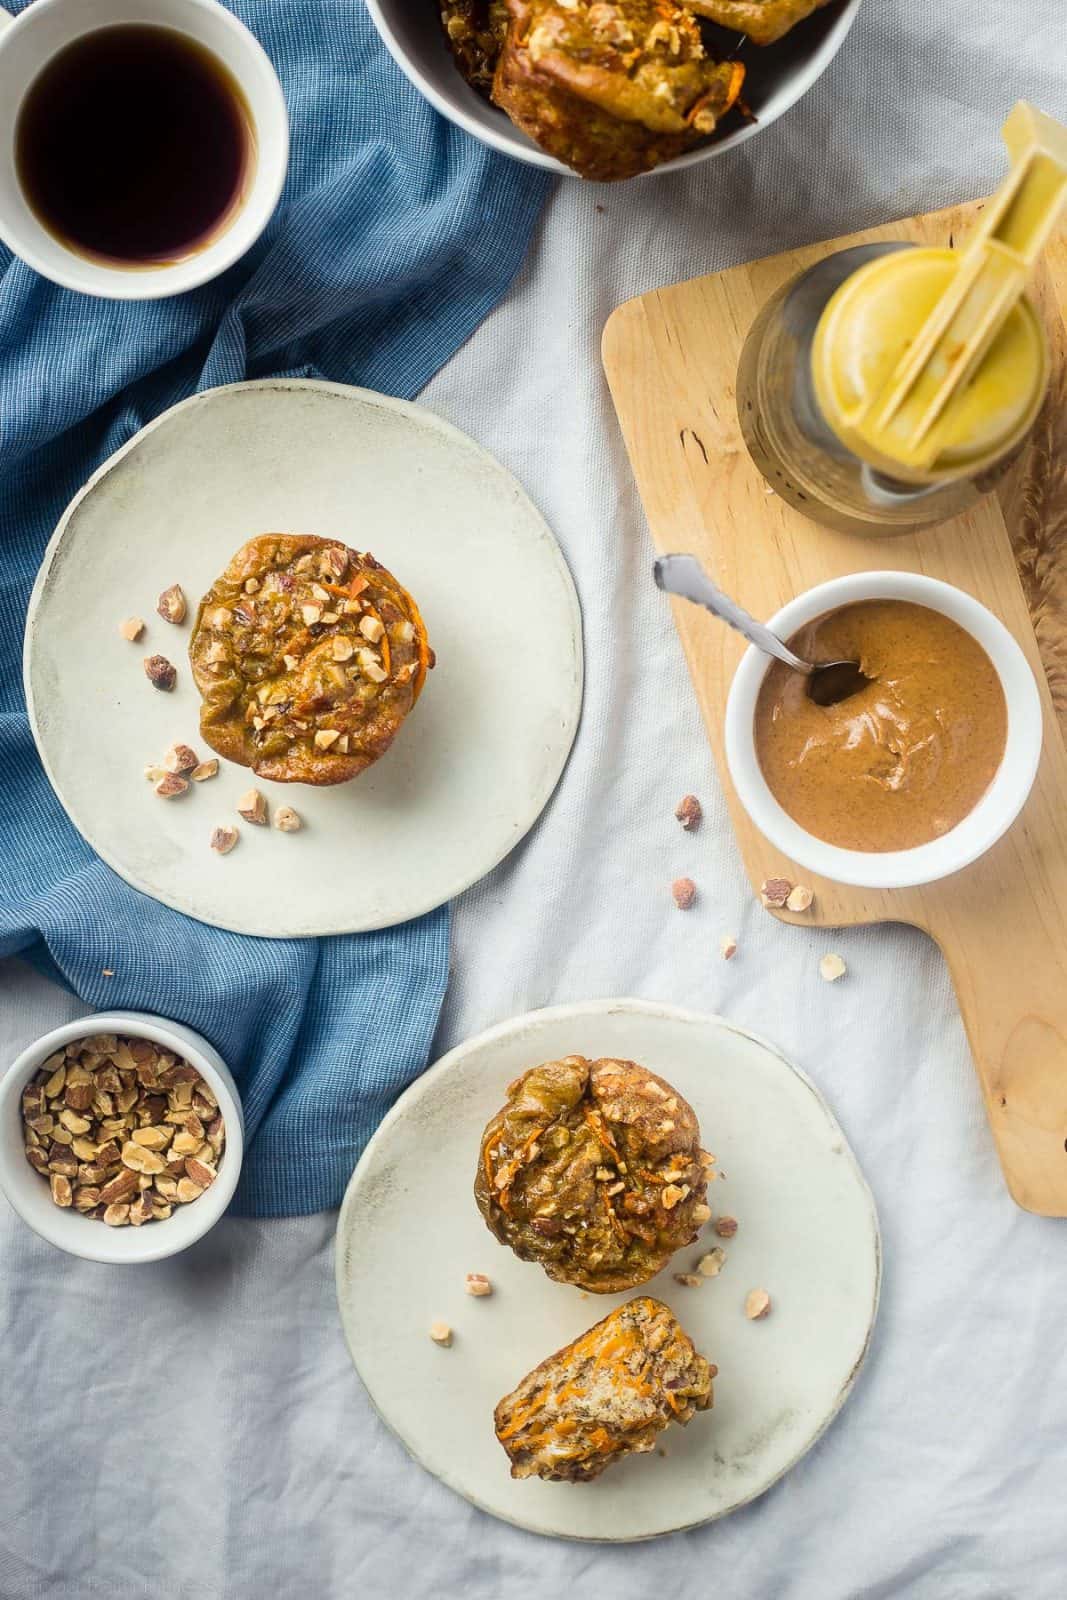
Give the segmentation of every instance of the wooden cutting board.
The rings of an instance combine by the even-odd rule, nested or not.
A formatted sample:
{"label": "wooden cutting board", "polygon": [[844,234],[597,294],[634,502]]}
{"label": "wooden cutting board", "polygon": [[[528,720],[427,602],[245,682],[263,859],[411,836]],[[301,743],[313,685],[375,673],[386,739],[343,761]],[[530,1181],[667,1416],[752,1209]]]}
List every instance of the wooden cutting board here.
{"label": "wooden cutting board", "polygon": [[820,880],[781,857],[748,820],[728,779],[723,744],[724,708],[730,681],[745,644],[735,633],[695,606],[672,603],[746,868],[755,890],[770,875],[811,883],[817,896],[812,913],[783,920],[829,927],[895,921],[913,924],[936,939],[949,965],[1009,1191],[1020,1206],[1043,1215],[1067,1216],[1067,465],[1067,241],[1061,236],[1049,252],[1034,291],[1043,311],[1056,358],[1051,396],[1024,456],[997,492],[966,515],[924,534],[874,539],[819,529],[767,490],[743,443],[736,414],[734,383],[739,350],[757,310],[784,281],[827,254],[855,244],[895,238],[943,244],[961,237],[981,207],[971,204],[801,249],[651,293],[621,306],[606,325],[603,348],[606,373],[657,550],[694,551],[721,585],[758,616],[768,616],[800,591],[842,574],[873,568],[916,570],[955,584],[977,596],[1004,620],[1028,655],[1042,685],[1046,716],[1044,752],[1033,795],[1019,820],[995,849],[966,871],[927,888],[873,892]]}

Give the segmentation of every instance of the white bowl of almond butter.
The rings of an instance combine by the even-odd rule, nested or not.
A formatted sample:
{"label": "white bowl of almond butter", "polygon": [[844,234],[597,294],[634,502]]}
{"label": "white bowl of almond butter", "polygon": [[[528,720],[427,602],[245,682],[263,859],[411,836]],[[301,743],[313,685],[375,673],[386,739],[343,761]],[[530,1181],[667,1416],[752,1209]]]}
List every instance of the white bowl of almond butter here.
{"label": "white bowl of almond butter", "polygon": [[819,706],[808,696],[806,680],[750,647],[740,662],[729,693],[724,726],[727,765],[740,801],[759,830],[788,859],[834,882],[874,889],[905,889],[931,883],[966,867],[996,844],[1023,809],[1038,770],[1043,738],[1043,710],[1036,679],[1019,644],[1001,621],[968,593],[924,574],[882,570],[845,575],[801,594],[770,619],[769,626],[807,660],[858,660],[871,681],[834,706]]}
{"label": "white bowl of almond butter", "polygon": [[226,1210],[239,1178],[243,1153],[243,1117],[236,1086],[221,1057],[206,1040],[182,1025],[140,1013],[115,1011],[81,1019],[52,1031],[22,1053],[0,1078],[0,1185],[12,1206],[41,1237],[72,1254],[107,1263],[145,1263],[178,1253],[206,1233]]}

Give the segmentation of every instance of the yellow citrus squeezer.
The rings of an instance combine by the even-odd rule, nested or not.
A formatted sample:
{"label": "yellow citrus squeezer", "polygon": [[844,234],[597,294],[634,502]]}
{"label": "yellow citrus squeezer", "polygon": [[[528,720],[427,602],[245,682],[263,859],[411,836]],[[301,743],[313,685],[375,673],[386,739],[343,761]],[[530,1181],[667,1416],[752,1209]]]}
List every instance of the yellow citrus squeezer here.
{"label": "yellow citrus squeezer", "polygon": [[819,407],[841,443],[874,469],[906,483],[933,484],[982,472],[1014,449],[1035,421],[1049,382],[1049,354],[1043,326],[1024,288],[1067,202],[1067,127],[1025,102],[1019,102],[1002,127],[1013,167],[962,250],[916,247],[871,259],[845,280],[823,309],[812,345],[812,376]]}

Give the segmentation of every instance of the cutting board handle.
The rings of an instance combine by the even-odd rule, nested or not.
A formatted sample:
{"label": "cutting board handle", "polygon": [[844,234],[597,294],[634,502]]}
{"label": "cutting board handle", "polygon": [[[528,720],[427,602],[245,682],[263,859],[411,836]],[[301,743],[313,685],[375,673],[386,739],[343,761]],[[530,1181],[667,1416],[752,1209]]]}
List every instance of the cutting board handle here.
{"label": "cutting board handle", "polygon": [[1022,929],[999,925],[994,911],[986,919],[955,926],[939,941],[952,976],[1005,1179],[1014,1200],[1027,1211],[1051,1217],[1067,1217],[1067,968],[1051,943],[1024,937]]}

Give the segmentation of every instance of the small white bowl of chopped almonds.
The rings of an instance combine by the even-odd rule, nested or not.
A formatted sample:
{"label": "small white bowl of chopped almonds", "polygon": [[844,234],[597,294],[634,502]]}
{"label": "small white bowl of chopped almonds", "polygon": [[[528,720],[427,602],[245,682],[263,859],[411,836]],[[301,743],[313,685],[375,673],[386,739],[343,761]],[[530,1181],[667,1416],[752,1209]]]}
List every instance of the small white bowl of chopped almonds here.
{"label": "small white bowl of chopped almonds", "polygon": [[145,1263],[178,1253],[206,1233],[224,1212],[236,1188],[243,1157],[243,1117],[236,1086],[221,1057],[207,1041],[183,1025],[140,1013],[116,1011],[80,1019],[50,1032],[23,1052],[0,1079],[0,1185],[13,1207],[40,1236],[71,1254],[107,1263]]}

